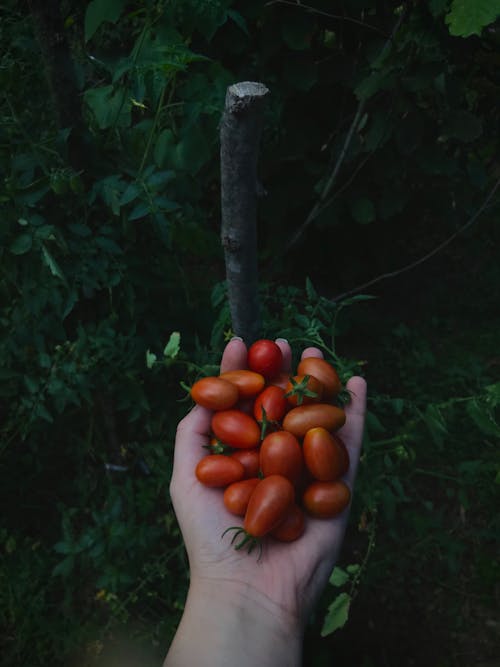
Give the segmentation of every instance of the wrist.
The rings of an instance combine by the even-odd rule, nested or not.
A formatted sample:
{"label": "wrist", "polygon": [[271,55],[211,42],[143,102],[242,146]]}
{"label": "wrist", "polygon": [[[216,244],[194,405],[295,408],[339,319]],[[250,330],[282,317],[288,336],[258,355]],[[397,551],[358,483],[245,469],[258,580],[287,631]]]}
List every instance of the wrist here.
{"label": "wrist", "polygon": [[209,580],[199,576],[191,582],[183,616],[165,663],[165,667],[181,667],[195,664],[199,667],[217,665],[221,667],[237,665],[241,667],[264,667],[285,664],[290,667],[298,667],[301,663],[303,628],[299,620],[281,608],[269,598],[244,582],[229,580]]}

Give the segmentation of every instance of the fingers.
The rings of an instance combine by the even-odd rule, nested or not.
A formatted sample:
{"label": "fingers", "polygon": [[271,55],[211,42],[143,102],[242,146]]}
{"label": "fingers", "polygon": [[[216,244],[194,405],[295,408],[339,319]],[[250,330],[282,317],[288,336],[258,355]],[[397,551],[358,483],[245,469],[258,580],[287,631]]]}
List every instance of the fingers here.
{"label": "fingers", "polygon": [[243,369],[247,368],[247,349],[245,344],[240,338],[233,338],[226,346],[222,356],[220,368],[220,374],[227,371]]}
{"label": "fingers", "polygon": [[353,376],[347,383],[346,387],[351,395],[351,402],[345,407],[346,417],[346,423],[339,432],[339,435],[345,443],[349,452],[350,460],[350,467],[346,480],[352,489],[359,460],[365,420],[367,386],[365,380],[358,376]]}
{"label": "fingers", "polygon": [[290,373],[291,369],[292,357],[291,348],[287,340],[282,338],[277,338],[275,341],[278,346],[281,350],[283,357],[282,372],[286,373]]}
{"label": "fingers", "polygon": [[172,484],[175,488],[175,480],[189,480],[193,478],[196,466],[201,458],[206,455],[206,451],[202,447],[208,443],[212,411],[197,405],[181,420],[177,428],[173,465]]}
{"label": "fingers", "polygon": [[323,358],[323,354],[318,348],[312,347],[307,347],[309,348],[305,348],[303,352],[302,351],[301,359],[303,359],[311,357]]}
{"label": "fingers", "polygon": [[[175,486],[175,479],[190,479],[193,475],[197,464],[202,457],[207,454],[203,447],[209,440],[212,412],[202,407],[197,405],[180,422],[177,429],[174,457],[172,481]],[[247,364],[247,349],[242,339],[233,339],[226,346],[222,355],[220,372],[244,368]]]}

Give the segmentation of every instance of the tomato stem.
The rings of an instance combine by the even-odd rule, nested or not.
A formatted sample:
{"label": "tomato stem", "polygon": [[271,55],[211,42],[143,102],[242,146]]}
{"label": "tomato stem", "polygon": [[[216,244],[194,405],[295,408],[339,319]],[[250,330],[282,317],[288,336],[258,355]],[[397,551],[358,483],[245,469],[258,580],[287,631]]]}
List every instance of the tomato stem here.
{"label": "tomato stem", "polygon": [[318,393],[311,390],[307,386],[311,376],[305,374],[301,381],[297,381],[294,377],[290,377],[290,381],[292,385],[292,389],[285,394],[285,398],[293,396],[297,396],[297,404],[298,406],[302,405],[304,397],[305,396],[312,398],[318,398]]}

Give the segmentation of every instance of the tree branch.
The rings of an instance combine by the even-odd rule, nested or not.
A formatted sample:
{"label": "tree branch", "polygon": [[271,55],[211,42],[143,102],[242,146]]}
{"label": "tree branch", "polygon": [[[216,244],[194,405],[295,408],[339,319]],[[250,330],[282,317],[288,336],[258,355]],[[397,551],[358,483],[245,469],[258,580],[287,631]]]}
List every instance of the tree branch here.
{"label": "tree branch", "polygon": [[[362,98],[359,102],[356,111],[340,153],[336,161],[331,174],[327,180],[319,198],[314,205],[306,219],[291,238],[283,250],[285,254],[298,242],[311,223],[315,220],[324,208],[324,203],[331,191],[336,181],[338,174],[343,163],[354,134],[362,116],[365,106],[366,99]],[[385,43],[380,53],[379,58],[381,58],[385,52],[390,46],[400,27],[406,13],[406,9],[407,5],[404,5],[399,17],[389,37]]]}
{"label": "tree branch", "polygon": [[229,302],[233,331],[249,344],[259,336],[260,320],[258,297],[257,238],[256,228],[257,162],[263,115],[264,101],[269,92],[263,84],[254,82],[241,82],[228,87],[224,111],[221,122],[220,136],[221,144],[221,206],[222,210],[221,241],[224,249]]}
{"label": "tree branch", "polygon": [[425,255],[405,266],[396,270],[382,274],[358,286],[331,299],[331,301],[336,302],[340,301],[383,280],[395,277],[418,266],[432,257],[448,245],[460,234],[470,227],[479,217],[484,211],[492,199],[496,191],[500,186],[500,178],[495,184],[477,211],[473,214],[469,220],[465,223],[455,232]]}

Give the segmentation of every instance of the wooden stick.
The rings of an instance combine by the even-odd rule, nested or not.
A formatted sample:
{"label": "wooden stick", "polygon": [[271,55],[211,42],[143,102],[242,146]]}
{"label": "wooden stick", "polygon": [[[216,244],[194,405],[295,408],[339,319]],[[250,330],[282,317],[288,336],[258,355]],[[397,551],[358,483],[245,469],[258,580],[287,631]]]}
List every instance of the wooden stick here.
{"label": "wooden stick", "polygon": [[250,345],[259,336],[260,320],[258,293],[257,238],[256,226],[257,162],[265,98],[269,92],[263,84],[256,82],[241,82],[228,87],[220,130],[221,148],[221,208],[222,215],[221,242],[224,249],[228,292],[233,332]]}

